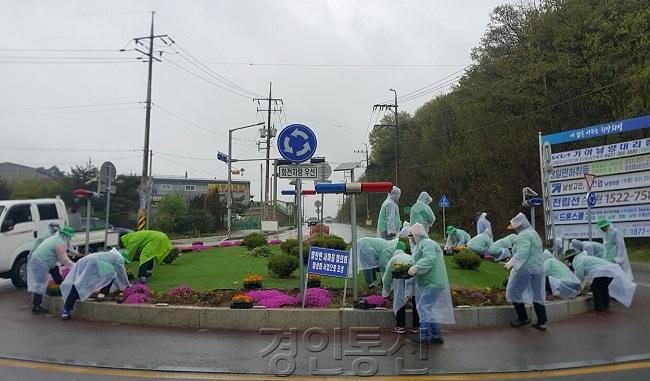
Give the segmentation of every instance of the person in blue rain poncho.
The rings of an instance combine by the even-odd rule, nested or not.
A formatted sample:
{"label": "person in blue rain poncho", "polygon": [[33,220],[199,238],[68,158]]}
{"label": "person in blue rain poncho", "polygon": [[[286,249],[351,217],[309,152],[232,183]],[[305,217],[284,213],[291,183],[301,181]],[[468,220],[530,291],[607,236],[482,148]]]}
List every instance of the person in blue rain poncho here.
{"label": "person in blue rain poncho", "polygon": [[532,303],[537,317],[537,322],[532,327],[545,332],[547,319],[545,304],[545,279],[542,260],[543,248],[541,239],[524,214],[520,213],[511,219],[508,228],[517,232],[513,249],[513,257],[503,266],[507,269],[511,270],[506,290],[506,300],[512,303],[518,317],[511,321],[511,326],[517,328],[530,323],[525,306],[526,303]]}
{"label": "person in blue rain poncho", "polygon": [[419,344],[444,343],[439,324],[455,324],[453,307],[447,273],[442,250],[438,244],[429,238],[422,224],[416,224],[410,227],[409,234],[417,244],[412,256],[415,263],[408,271],[408,275],[416,277],[416,302],[420,321]]}
{"label": "person in blue rain poncho", "polygon": [[484,212],[479,212],[475,214],[477,234],[478,235],[485,233],[492,239],[494,239],[490,221],[487,218],[488,213]]}
{"label": "person in blue rain poncho", "polygon": [[544,250],[543,261],[544,274],[546,278],[546,292],[562,298],[563,299],[571,299],[580,294],[582,289],[580,280],[577,277],[563,262],[553,256],[549,251]]}

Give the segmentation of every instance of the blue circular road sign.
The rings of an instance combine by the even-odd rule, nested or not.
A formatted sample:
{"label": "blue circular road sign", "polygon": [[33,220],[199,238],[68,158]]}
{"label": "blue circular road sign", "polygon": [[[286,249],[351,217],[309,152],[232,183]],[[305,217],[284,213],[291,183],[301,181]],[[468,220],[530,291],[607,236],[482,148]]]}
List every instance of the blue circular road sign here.
{"label": "blue circular road sign", "polygon": [[589,192],[587,195],[587,200],[588,206],[592,207],[596,205],[596,197],[595,193]]}
{"label": "blue circular road sign", "polygon": [[308,160],[315,154],[317,146],[317,140],[313,131],[305,125],[299,124],[293,124],[286,127],[279,133],[277,141],[278,149],[282,157],[287,160],[296,163],[300,163]]}

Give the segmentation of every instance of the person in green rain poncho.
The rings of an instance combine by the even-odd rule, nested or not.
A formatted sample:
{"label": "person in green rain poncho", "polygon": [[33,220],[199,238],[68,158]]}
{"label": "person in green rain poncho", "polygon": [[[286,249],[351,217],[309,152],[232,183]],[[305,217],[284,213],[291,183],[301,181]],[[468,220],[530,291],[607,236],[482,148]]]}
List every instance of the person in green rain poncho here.
{"label": "person in green rain poncho", "polygon": [[379,213],[377,229],[377,236],[386,240],[391,240],[397,237],[401,227],[401,223],[398,203],[400,198],[401,192],[400,188],[394,186],[382,205]]}
{"label": "person in green rain poncho", "polygon": [[446,230],[447,234],[447,240],[444,249],[447,250],[453,247],[458,246],[467,246],[467,245],[471,238],[470,234],[461,229],[459,229],[451,225],[449,225]]}
{"label": "person in green rain poncho", "polygon": [[611,222],[603,218],[598,221],[597,224],[598,228],[602,230],[604,235],[603,240],[605,251],[605,259],[612,263],[618,264],[631,280],[633,280],[633,276],[630,263],[625,245],[623,233],[613,226],[612,226]]}
{"label": "person in green rain poncho", "polygon": [[554,257],[548,250],[545,250],[543,256],[543,261],[544,274],[546,278],[546,293],[561,297],[563,299],[571,299],[580,294],[582,289],[580,281],[570,268],[558,259]]}
{"label": "person in green rain poncho", "polygon": [[357,241],[357,253],[358,271],[363,272],[367,287],[372,288],[378,286],[376,275],[376,271],[385,271],[386,265],[397,249],[404,250],[407,246],[396,238],[392,240],[385,240],[381,238],[367,237],[363,237]]}
{"label": "person in green rain poncho", "polygon": [[170,263],[178,256],[178,250],[171,242],[167,235],[159,231],[147,230],[142,230],[129,233],[123,236],[121,240],[123,247],[127,250],[128,256],[128,261],[139,260],[140,266],[139,265],[138,276],[140,282],[144,283],[148,277],[152,275],[154,264],[160,264],[161,262]]}
{"label": "person in green rain poncho", "polygon": [[422,224],[426,232],[428,233],[432,224],[435,222],[435,215],[429,205],[433,200],[427,192],[421,192],[415,204],[411,207],[410,214],[410,224],[411,226],[418,223]]}

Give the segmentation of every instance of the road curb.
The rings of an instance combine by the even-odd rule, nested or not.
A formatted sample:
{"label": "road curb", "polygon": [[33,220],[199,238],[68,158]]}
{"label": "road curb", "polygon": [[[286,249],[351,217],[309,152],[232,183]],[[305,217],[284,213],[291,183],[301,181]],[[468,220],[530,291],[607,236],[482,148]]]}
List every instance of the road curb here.
{"label": "road curb", "polygon": [[630,264],[633,271],[646,272],[650,272],[650,263],[632,262]]}
{"label": "road curb", "polygon": [[[241,310],[218,307],[132,305],[118,304],[110,302],[86,302],[78,302],[73,313],[74,318],[129,324],[202,329],[257,330],[264,328],[273,328],[306,330],[312,328],[320,328],[324,330],[330,330],[338,328],[365,327],[392,328],[395,323],[393,310],[324,309],[304,309],[294,308]],[[509,306],[454,308],[456,323],[454,327],[462,328],[507,326],[515,316],[513,308]],[[547,302],[546,307],[549,321],[557,321],[587,312],[591,307],[591,296],[580,296],[572,300]],[[63,311],[63,301],[61,297],[50,297],[44,296],[44,303],[50,311]],[[407,322],[411,319],[411,312],[407,310]],[[532,307],[529,307],[529,314],[533,314]]]}

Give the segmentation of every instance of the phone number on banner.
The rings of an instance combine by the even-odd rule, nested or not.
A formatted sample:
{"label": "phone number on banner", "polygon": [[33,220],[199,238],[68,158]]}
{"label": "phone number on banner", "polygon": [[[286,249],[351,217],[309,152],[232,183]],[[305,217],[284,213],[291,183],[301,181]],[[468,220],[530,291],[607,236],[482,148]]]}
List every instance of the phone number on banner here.
{"label": "phone number on banner", "polygon": [[[596,207],[629,205],[650,203],[650,187],[626,190],[602,192],[595,193],[596,199]],[[552,197],[552,204],[553,210],[574,209],[587,208],[587,202],[584,194],[575,194],[577,195],[558,196]]]}
{"label": "phone number on banner", "polygon": [[[622,233],[624,237],[646,237],[650,236],[650,221],[641,221],[639,222],[620,222],[614,223],[614,226]],[[555,226],[555,231],[556,237],[562,237],[565,239],[575,238],[584,239],[588,238],[588,224],[574,224],[572,225],[559,225]],[[592,233],[594,238],[602,238],[603,234],[602,231],[594,226],[592,226]]]}

